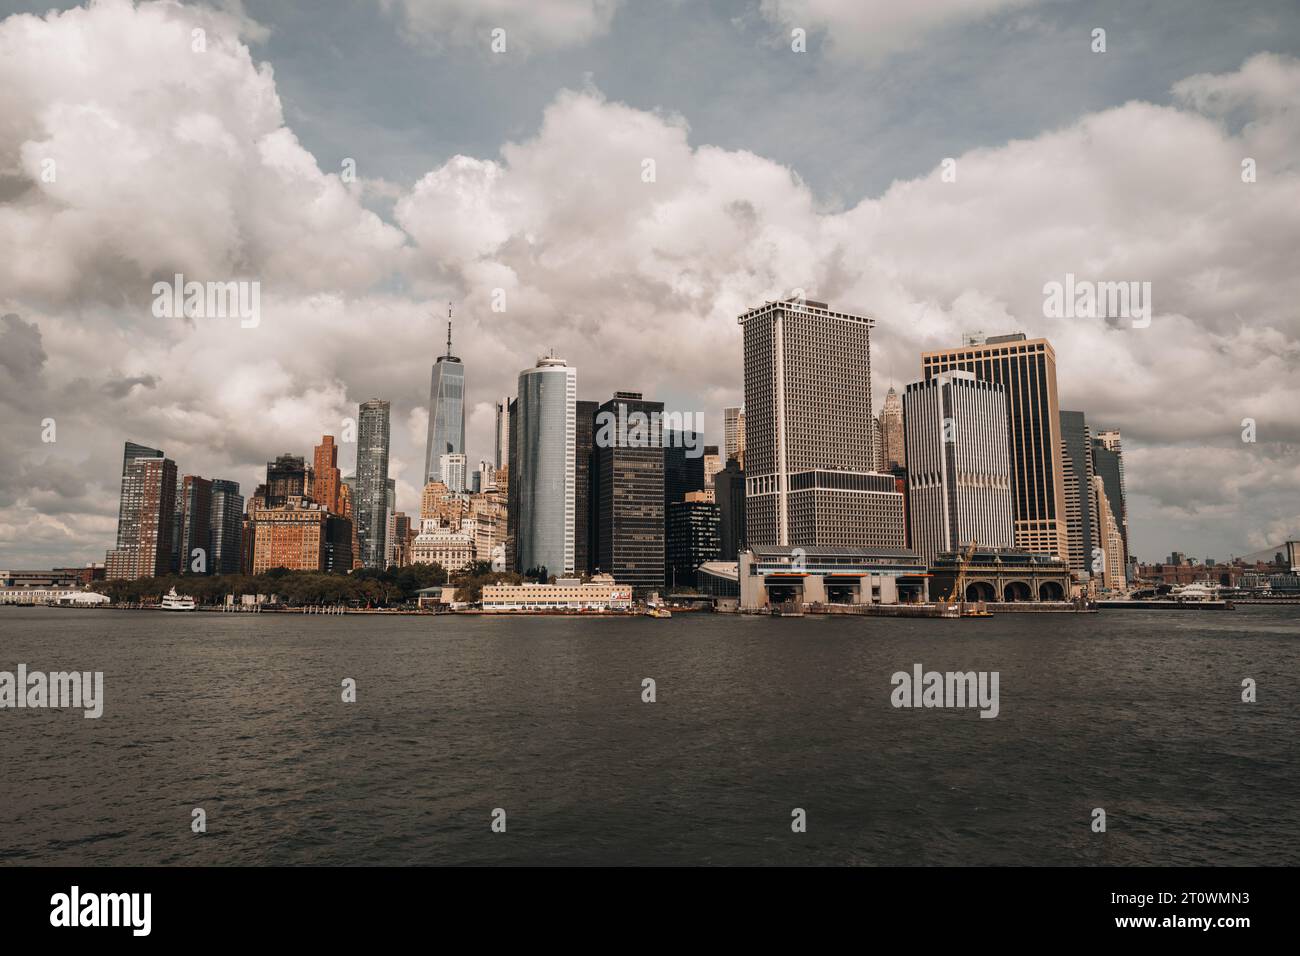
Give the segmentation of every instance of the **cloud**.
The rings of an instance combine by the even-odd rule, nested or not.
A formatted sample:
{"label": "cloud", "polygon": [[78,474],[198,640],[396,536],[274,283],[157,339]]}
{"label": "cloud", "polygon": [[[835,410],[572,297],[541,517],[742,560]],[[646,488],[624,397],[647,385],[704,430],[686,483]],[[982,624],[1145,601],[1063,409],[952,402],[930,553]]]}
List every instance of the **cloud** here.
{"label": "cloud", "polygon": [[[1133,101],[1031,137],[956,155],[956,182],[946,182],[939,168],[844,208],[827,208],[793,169],[748,151],[692,142],[688,116],[634,108],[589,89],[557,93],[535,129],[488,156],[452,156],[409,184],[382,184],[393,205],[390,223],[361,206],[363,186],[324,172],[284,122],[272,68],[253,62],[236,16],[171,4],[103,2],[78,10],[0,22],[0,315],[0,440],[0,548],[14,563],[71,563],[101,556],[111,537],[123,440],[160,446],[188,473],[235,478],[249,491],[272,456],[306,453],[370,397],[391,398],[400,509],[415,511],[430,363],[443,349],[445,301],[456,300],[455,352],[466,361],[470,461],[491,457],[492,399],[514,392],[517,373],[552,346],[578,368],[580,397],[603,400],[616,389],[642,390],[679,410],[708,413],[741,399],[739,312],[794,290],[876,316],[872,359],[880,389],[919,378],[921,349],[955,344],[967,328],[1047,335],[1057,351],[1063,407],[1086,410],[1092,426],[1123,429],[1135,537],[1144,556],[1192,540],[1254,544],[1294,519],[1300,396],[1300,280],[1293,267],[1300,231],[1294,97],[1300,62],[1257,56],[1232,73],[1188,77],[1164,104]],[[256,276],[262,283],[262,322],[252,330],[221,319],[154,319],[148,307],[152,279],[176,271],[198,279]],[[1155,310],[1150,327],[1044,316],[1042,287],[1070,271],[1083,279],[1150,281]],[[1242,418],[1257,419],[1259,442],[1240,442]],[[58,420],[58,442],[41,443],[41,419]],[[206,53],[190,50],[192,26],[207,29]],[[1241,181],[1244,156],[1257,161],[1257,182]],[[42,181],[43,159],[56,159],[57,179]],[[350,472],[356,449],[343,445],[339,467]],[[808,2],[824,19],[848,12]]]}
{"label": "cloud", "polygon": [[549,0],[545,4],[529,0],[378,0],[385,10],[398,12],[407,31],[417,41],[480,47],[487,52],[494,28],[506,30],[507,50],[531,51],[579,46],[608,30],[619,0]]}
{"label": "cloud", "polygon": [[874,59],[889,53],[914,47],[930,32],[945,26],[971,22],[1002,12],[1028,6],[1038,0],[925,0],[921,2],[897,2],[893,0],[762,0],[760,9],[766,18],[787,27],[822,32],[832,52],[839,56]]}
{"label": "cloud", "polygon": [[[246,277],[278,290],[362,289],[385,277],[397,264],[403,235],[361,206],[360,197],[335,175],[323,173],[285,125],[271,67],[255,65],[239,34],[247,19],[201,7],[102,0],[87,7],[44,16],[16,15],[0,23],[0,169],[10,201],[0,208],[0,287],[22,300],[61,305],[114,300],[138,315],[149,299],[152,281],[179,272],[201,281]],[[50,63],[73,63],[75,68],[51,69]],[[195,30],[203,31],[201,48],[196,48]]]}

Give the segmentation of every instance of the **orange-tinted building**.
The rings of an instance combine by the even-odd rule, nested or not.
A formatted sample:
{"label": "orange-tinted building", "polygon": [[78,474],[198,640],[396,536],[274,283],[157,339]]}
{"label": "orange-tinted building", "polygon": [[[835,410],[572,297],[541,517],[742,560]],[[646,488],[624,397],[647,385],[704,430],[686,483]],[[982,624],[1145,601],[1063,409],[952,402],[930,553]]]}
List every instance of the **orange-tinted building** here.
{"label": "orange-tinted building", "polygon": [[254,538],[252,574],[261,574],[273,568],[304,571],[321,571],[326,569],[326,539],[328,512],[322,507],[305,502],[296,495],[284,509],[260,509],[254,512],[255,533]]}
{"label": "orange-tinted building", "polygon": [[338,452],[333,436],[323,435],[321,443],[314,448],[314,474],[310,493],[315,502],[334,514],[344,514],[340,491],[342,487],[340,470],[337,466]]}

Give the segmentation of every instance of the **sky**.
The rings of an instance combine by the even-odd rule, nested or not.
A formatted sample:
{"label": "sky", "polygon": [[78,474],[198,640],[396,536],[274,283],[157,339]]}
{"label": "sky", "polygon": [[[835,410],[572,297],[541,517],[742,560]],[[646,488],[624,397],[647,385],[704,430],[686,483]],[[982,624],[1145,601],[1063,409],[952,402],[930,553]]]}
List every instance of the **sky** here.
{"label": "sky", "polygon": [[[393,402],[391,465],[401,510],[417,511],[431,362],[444,349],[447,302],[455,304],[454,351],[465,361],[470,462],[491,457],[494,400],[514,392],[518,373],[551,349],[577,367],[581,399],[629,389],[706,416],[710,443],[721,443],[721,408],[742,402],[739,313],[795,291],[873,317],[874,400],[921,377],[920,351],[960,344],[964,331],[1024,331],[1054,344],[1062,408],[1085,411],[1091,428],[1122,431],[1132,552],[1146,562],[1175,551],[1222,560],[1300,536],[1300,5],[1284,0],[1143,3],[1051,0],[661,0],[372,0],[201,4],[104,0],[81,5],[0,1],[0,568],[38,568],[101,561],[114,540],[123,441],[162,448],[183,473],[238,480],[248,494],[277,454],[306,454],[374,396]],[[1150,283],[1151,318],[1053,316],[1043,289],[1069,275],[1085,281]],[[180,274],[190,281],[258,283],[258,321],[160,311],[154,284]],[[351,471],[356,446],[343,444],[339,465]]]}

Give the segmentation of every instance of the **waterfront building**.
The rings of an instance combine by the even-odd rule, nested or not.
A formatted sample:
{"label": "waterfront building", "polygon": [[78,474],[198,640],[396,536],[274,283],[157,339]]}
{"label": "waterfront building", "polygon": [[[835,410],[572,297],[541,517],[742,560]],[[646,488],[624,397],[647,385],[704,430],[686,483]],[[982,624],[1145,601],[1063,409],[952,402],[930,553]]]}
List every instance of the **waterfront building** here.
{"label": "waterfront building", "polygon": [[170,570],[173,546],[173,525],[177,474],[176,463],[157,450],[126,442],[119,506],[119,517],[116,547],[108,551],[105,560],[106,578],[132,580],[165,574]]}
{"label": "waterfront building", "polygon": [[224,479],[213,479],[211,485],[211,498],[209,534],[210,550],[208,564],[210,572],[217,575],[235,574],[240,572],[241,564],[243,516],[245,502],[238,482]]}
{"label": "waterfront building", "polygon": [[978,380],[973,373],[956,370],[908,386],[897,417],[905,422],[905,450],[897,453],[910,463],[906,474],[911,547],[929,562],[942,552],[957,550],[974,542],[989,548],[1010,548],[1014,542],[1014,516],[1006,396],[1001,385]]}
{"label": "waterfront building", "polygon": [[482,590],[482,606],[484,610],[501,612],[520,611],[595,611],[628,610],[632,603],[632,590],[630,586],[616,582],[610,574],[599,574],[585,584],[578,578],[558,578],[554,584],[538,584],[534,583],[485,585]]}
{"label": "waterfront building", "polygon": [[971,555],[966,569],[964,595],[952,595],[956,579],[966,558],[966,551],[945,552],[937,556],[932,563],[931,594],[935,600],[947,600],[950,595],[956,600],[994,602],[1065,601],[1071,597],[1071,572],[1067,561],[1054,556],[1033,553],[1011,548],[1005,549],[980,547]]}
{"label": "waterfront building", "polygon": [[744,338],[746,524],[749,547],[764,546],[902,548],[906,540],[902,497],[892,477],[875,473],[871,437],[867,422],[871,421],[870,317],[832,309],[826,303],[792,299],[766,303],[739,316]]}
{"label": "waterfront building", "polygon": [[747,609],[756,609],[784,603],[869,604],[923,603],[928,600],[928,569],[925,561],[913,552],[895,548],[876,548],[764,546],[742,551],[738,557],[740,607]]}
{"label": "waterfront building", "polygon": [[476,559],[475,535],[473,530],[458,526],[454,528],[440,525],[433,518],[421,521],[422,528],[411,544],[412,563],[437,564],[449,571],[458,571],[469,567]]}
{"label": "waterfront building", "polygon": [[252,574],[261,574],[276,567],[294,571],[326,571],[326,550],[328,510],[300,494],[290,496],[282,506],[257,509],[253,512],[254,540]]}
{"label": "waterfront building", "polygon": [[448,315],[446,353],[437,358],[432,368],[428,415],[426,453],[423,481],[441,480],[457,491],[465,491],[465,475],[462,467],[459,482],[448,481],[442,465],[443,455],[465,456],[464,402],[465,398],[465,368],[461,359],[453,355],[451,349],[451,314],[449,306]]}
{"label": "waterfront building", "polygon": [[972,371],[979,380],[1001,385],[1006,395],[1015,510],[1015,546],[1022,550],[1065,557],[1069,551],[1061,447],[1061,427],[1054,351],[1047,339],[1027,339],[1023,332],[985,338],[971,337],[963,347],[926,352],[921,356],[925,380],[956,370]]}
{"label": "waterfront building", "polygon": [[683,501],[671,503],[668,507],[665,547],[668,570],[668,586],[673,589],[681,587],[696,587],[696,570],[706,562],[721,560],[721,554],[719,509],[704,492],[688,492]]}
{"label": "waterfront building", "polygon": [[[597,409],[595,446],[596,552],[594,564],[600,571],[611,574],[618,583],[632,586],[635,594],[661,589],[665,581],[664,518],[665,453],[662,428],[663,403],[644,399],[641,392],[620,391]],[[601,426],[602,422],[618,423],[615,427]]]}
{"label": "waterfront building", "polygon": [[199,476],[185,475],[177,488],[173,527],[173,550],[172,571],[182,574],[196,573],[207,574],[212,573],[211,560],[211,538],[212,482]]}
{"label": "waterfront building", "polygon": [[390,403],[384,400],[373,399],[360,404],[358,416],[358,441],[355,479],[356,483],[353,505],[362,566],[381,569],[387,552],[385,537],[387,527],[388,497],[388,473],[390,438]]}
{"label": "waterfront building", "polygon": [[1093,468],[1092,440],[1084,413],[1075,411],[1060,411],[1061,433],[1062,473],[1065,487],[1067,542],[1066,558],[1077,580],[1084,581],[1090,579],[1094,548],[1099,546],[1092,502]]}
{"label": "waterfront building", "polygon": [[510,447],[510,508],[517,509],[516,542],[518,569],[524,571],[545,568],[551,576],[573,573],[576,555],[576,414],[577,370],[553,355],[539,358],[535,367],[521,372],[518,379],[517,420]]}

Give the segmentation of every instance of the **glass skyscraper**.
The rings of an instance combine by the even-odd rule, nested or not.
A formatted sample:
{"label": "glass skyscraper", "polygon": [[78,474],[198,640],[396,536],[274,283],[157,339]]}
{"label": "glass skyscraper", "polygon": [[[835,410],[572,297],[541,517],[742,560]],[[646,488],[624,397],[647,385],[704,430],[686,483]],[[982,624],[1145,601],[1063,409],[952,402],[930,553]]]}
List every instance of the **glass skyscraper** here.
{"label": "glass skyscraper", "polygon": [[382,569],[385,565],[387,520],[389,499],[388,466],[390,439],[390,402],[383,400],[373,399],[359,405],[356,474],[355,520],[363,567]]}
{"label": "glass skyscraper", "polygon": [[551,576],[574,572],[575,563],[576,493],[576,414],[577,374],[562,358],[540,357],[536,367],[521,372],[518,381],[516,440],[511,444],[510,507],[518,513],[516,532],[516,563],[521,572],[545,567]]}
{"label": "glass skyscraper", "polygon": [[[440,461],[443,455],[463,455],[465,451],[464,397],[465,371],[461,359],[451,354],[451,324],[449,320],[446,354],[438,357],[432,369],[429,403],[426,455],[423,483],[442,480]],[[458,487],[450,487],[453,492],[465,491],[463,475]]]}

